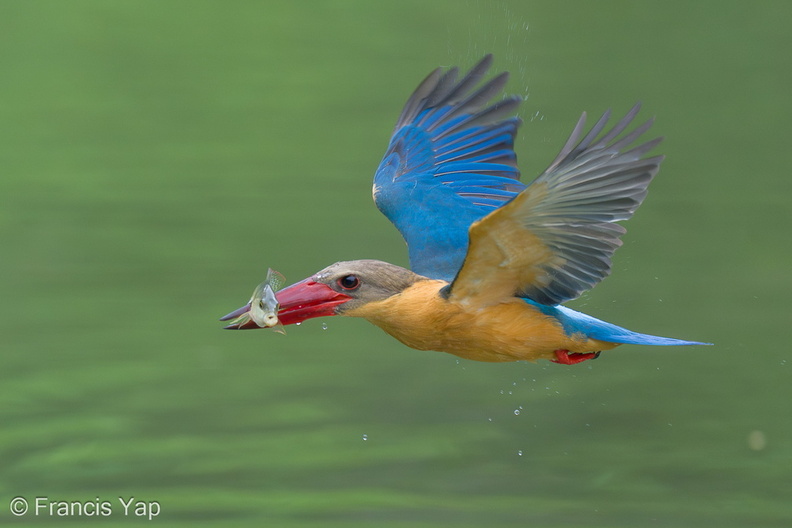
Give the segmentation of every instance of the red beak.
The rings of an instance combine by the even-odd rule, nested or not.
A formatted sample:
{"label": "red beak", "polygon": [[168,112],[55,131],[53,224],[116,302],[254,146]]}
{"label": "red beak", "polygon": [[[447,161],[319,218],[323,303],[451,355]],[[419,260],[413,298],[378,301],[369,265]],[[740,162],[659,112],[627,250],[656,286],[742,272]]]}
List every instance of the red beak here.
{"label": "red beak", "polygon": [[[335,308],[352,298],[336,291],[322,283],[315,282],[311,277],[278,291],[275,295],[280,307],[278,314],[278,318],[283,325],[299,323],[310,318],[335,315]],[[219,320],[224,321],[236,318],[250,310],[250,302],[244,306],[224,316]],[[242,325],[228,325],[224,329],[255,329],[260,327],[251,320]]]}

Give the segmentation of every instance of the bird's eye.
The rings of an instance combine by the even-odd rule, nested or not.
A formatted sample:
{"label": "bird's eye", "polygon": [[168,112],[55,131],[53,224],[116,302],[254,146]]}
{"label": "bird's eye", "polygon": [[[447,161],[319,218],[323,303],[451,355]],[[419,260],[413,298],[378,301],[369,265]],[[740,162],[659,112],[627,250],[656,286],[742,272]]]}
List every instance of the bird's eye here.
{"label": "bird's eye", "polygon": [[360,284],[360,279],[355,275],[347,275],[342,277],[337,280],[337,284],[343,289],[348,290],[354,290],[358,288]]}

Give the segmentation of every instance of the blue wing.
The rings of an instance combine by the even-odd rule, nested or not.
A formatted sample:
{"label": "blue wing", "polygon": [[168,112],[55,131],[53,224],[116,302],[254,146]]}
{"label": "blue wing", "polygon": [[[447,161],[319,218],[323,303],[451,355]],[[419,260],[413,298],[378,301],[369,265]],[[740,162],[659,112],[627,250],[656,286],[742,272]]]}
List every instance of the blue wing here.
{"label": "blue wing", "polygon": [[520,182],[513,145],[516,132],[521,122],[514,114],[521,101],[518,96],[507,97],[490,105],[489,101],[502,90],[509,76],[504,71],[477,88],[491,65],[493,56],[487,54],[462,80],[457,80],[458,69],[435,70],[419,86],[408,100],[396,125],[387,151],[374,177],[373,195],[377,207],[394,223],[408,245],[410,265],[414,272],[431,278],[451,281],[462,266],[468,247],[468,230],[471,224],[507,202],[526,187]]}

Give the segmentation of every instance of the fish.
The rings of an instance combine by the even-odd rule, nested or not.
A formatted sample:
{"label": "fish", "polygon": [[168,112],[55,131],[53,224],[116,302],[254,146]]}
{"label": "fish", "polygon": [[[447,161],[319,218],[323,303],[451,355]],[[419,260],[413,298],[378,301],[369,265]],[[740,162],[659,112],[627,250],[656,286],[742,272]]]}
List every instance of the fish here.
{"label": "fish", "polygon": [[279,321],[278,314],[280,307],[275,295],[275,291],[281,289],[286,282],[285,277],[280,273],[270,268],[267,273],[266,279],[256,287],[250,299],[249,303],[250,307],[249,311],[242,314],[231,323],[234,324],[243,325],[251,321],[261,328],[270,328],[279,333],[286,334],[283,324]]}

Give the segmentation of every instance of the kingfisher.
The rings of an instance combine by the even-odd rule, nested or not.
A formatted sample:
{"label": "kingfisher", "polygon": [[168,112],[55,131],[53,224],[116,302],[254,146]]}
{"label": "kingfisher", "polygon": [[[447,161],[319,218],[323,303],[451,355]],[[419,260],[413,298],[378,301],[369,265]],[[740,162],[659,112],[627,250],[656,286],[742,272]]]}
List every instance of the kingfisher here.
{"label": "kingfisher", "polygon": [[[486,79],[493,60],[488,54],[461,77],[457,67],[433,70],[410,96],[397,121],[386,152],[374,176],[372,195],[377,208],[396,226],[408,246],[410,269],[370,259],[337,262],[276,293],[279,321],[285,326],[322,316],[363,317],[411,348],[446,352],[466,359],[490,362],[545,359],[567,365],[580,363],[622,344],[669,346],[710,344],[634,332],[563,306],[610,275],[612,257],[626,231],[618,222],[630,219],[646,196],[649,184],[658,171],[663,155],[647,155],[663,138],[634,144],[652,126],[652,119],[628,131],[640,108],[639,103],[609,129],[610,111],[605,112],[585,134],[585,111],[558,155],[530,185],[522,184],[513,145],[521,120],[515,115],[523,98],[513,94],[492,102],[505,89],[508,71]],[[251,318],[239,317],[252,309],[250,303],[220,319],[238,319],[226,329],[259,328]]]}

